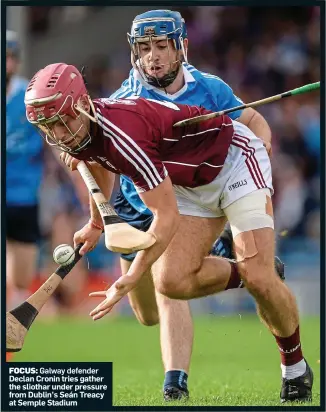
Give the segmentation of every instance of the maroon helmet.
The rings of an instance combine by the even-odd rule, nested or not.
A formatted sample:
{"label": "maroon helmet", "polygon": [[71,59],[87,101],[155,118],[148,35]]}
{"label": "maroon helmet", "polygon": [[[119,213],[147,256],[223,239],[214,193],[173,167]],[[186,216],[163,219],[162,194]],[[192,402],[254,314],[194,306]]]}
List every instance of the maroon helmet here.
{"label": "maroon helmet", "polygon": [[[76,147],[70,148],[65,144],[76,138],[77,133],[85,126],[80,117],[81,112],[85,114],[93,120],[96,120],[83,110],[78,104],[80,98],[86,95],[93,109],[92,103],[88,95],[83,77],[76,67],[62,63],[55,63],[47,66],[39,71],[34,75],[26,89],[25,96],[26,115],[29,122],[37,126],[48,144],[59,147],[62,150],[72,153],[76,153],[84,149],[91,139],[88,130],[85,139],[76,143]],[[59,120],[66,127],[69,132],[69,138],[65,140],[58,140],[55,135],[52,125]],[[66,115],[74,119],[80,119],[80,127],[74,132],[70,130],[66,123]]]}

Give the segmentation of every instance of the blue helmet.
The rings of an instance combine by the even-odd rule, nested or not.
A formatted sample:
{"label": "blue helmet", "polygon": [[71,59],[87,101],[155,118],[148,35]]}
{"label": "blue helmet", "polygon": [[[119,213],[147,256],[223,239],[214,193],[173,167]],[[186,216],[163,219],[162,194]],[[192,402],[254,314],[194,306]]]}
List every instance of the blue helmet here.
{"label": "blue helmet", "polygon": [[187,38],[187,32],[185,22],[180,13],[176,11],[164,10],[152,10],[136,16],[132,24],[131,33],[128,33],[128,40],[132,49],[133,59],[133,65],[141,74],[148,83],[158,87],[166,87],[173,82],[180,68],[181,64],[179,64],[177,70],[172,71],[172,70],[161,79],[154,76],[150,76],[143,70],[143,66],[140,64],[136,65],[136,63],[139,58],[139,52],[137,46],[137,42],[143,42],[155,40],[170,39],[172,40],[176,50],[182,52],[183,58],[187,62],[187,55],[184,46],[184,39]]}
{"label": "blue helmet", "polygon": [[19,57],[20,47],[19,45],[17,33],[13,31],[9,30],[7,30],[6,33],[6,50],[11,52],[15,57]]}

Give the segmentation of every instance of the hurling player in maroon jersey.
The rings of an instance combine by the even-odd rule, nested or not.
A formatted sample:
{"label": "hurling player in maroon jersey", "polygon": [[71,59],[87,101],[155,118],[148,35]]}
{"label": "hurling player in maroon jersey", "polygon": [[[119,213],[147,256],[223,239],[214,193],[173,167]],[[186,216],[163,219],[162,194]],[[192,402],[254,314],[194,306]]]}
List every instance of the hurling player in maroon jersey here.
{"label": "hurling player in maroon jersey", "polygon": [[[50,65],[41,70],[32,78],[25,95],[26,114],[29,121],[40,129],[48,143],[65,151],[61,159],[73,169],[77,162],[72,158],[95,162],[100,166],[92,170],[107,199],[111,196],[110,190],[114,174],[124,174],[132,179],[142,200],[155,216],[149,230],[158,239],[152,247],[138,253],[127,274],[119,278],[107,291],[95,292],[90,295],[106,298],[90,313],[95,321],[111,311],[114,305],[140,282],[143,274],[151,267],[158,292],[174,299],[191,299],[210,295],[225,289],[228,283],[240,278],[254,298],[261,318],[275,338],[281,354],[282,364],[294,378],[283,378],[283,388],[289,400],[288,386],[292,388],[293,399],[311,400],[312,371],[303,357],[300,340],[298,311],[294,296],[276,274],[274,266],[274,223],[271,196],[273,192],[270,161],[264,144],[244,125],[225,116],[185,127],[174,128],[173,124],[181,120],[210,112],[204,109],[193,106],[147,100],[138,97],[118,100],[100,99],[90,100],[81,73],[73,66],[59,63]],[[208,255],[211,245],[224,226],[226,218],[230,223],[234,239],[237,262]],[[74,235],[74,243],[84,243],[81,254],[95,246],[101,234],[101,219],[94,203],[91,203],[91,222]]]}

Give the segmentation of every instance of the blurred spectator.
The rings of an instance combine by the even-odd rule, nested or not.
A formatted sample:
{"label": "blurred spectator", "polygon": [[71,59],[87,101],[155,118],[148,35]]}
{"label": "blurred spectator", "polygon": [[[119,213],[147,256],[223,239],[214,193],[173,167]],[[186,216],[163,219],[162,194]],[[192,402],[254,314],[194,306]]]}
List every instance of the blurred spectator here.
{"label": "blurred spectator", "polygon": [[53,28],[58,29],[58,25],[68,25],[82,22],[82,21],[87,19],[91,13],[100,10],[101,6],[96,7],[92,6],[79,6],[76,5],[72,6],[67,6],[63,7],[55,6],[33,6],[27,7],[28,13],[28,17],[29,31],[35,34],[44,34]]}
{"label": "blurred spectator", "polygon": [[103,54],[104,55],[92,55],[85,63],[85,76],[87,84],[88,90],[92,98],[96,98],[104,96],[107,96],[111,94],[111,89],[110,85],[112,80],[110,76],[111,64],[108,56]]}
{"label": "blurred spectator", "polygon": [[6,258],[7,304],[9,309],[11,309],[24,301],[28,296],[28,289],[37,271],[38,242],[40,237],[39,222],[38,223],[39,211],[38,204],[40,187],[43,173],[43,142],[41,137],[34,127],[26,120],[24,98],[28,81],[18,76],[20,48],[16,32],[6,31],[6,38]]}

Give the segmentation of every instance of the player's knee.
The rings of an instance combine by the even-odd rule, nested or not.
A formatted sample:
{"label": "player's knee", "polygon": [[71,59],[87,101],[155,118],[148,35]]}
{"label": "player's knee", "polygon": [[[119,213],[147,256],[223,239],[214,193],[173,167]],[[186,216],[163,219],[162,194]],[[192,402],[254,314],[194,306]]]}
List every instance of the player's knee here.
{"label": "player's knee", "polygon": [[157,313],[152,312],[151,314],[138,314],[136,315],[138,322],[145,326],[154,326],[158,324],[159,322],[159,317]]}
{"label": "player's knee", "polygon": [[157,309],[151,308],[144,310],[138,306],[134,304],[131,304],[132,309],[136,317],[139,322],[140,323],[145,326],[154,326],[158,324],[159,322],[159,317]]}
{"label": "player's knee", "polygon": [[167,277],[169,276],[163,276],[160,280],[155,286],[157,291],[162,295],[166,296],[167,298],[180,300],[188,298],[189,292],[191,285],[189,278],[189,276],[187,281],[184,276],[179,276],[177,277],[173,276]]}
{"label": "player's knee", "polygon": [[27,277],[21,276],[16,276],[15,278],[14,276],[12,283],[14,287],[18,289],[25,290],[29,288],[31,284],[32,280],[32,279]]}
{"label": "player's knee", "polygon": [[245,258],[242,262],[238,262],[238,268],[240,275],[243,280],[248,291],[253,295],[262,297],[268,299],[269,295],[271,291],[275,286],[275,281],[277,281],[277,277],[275,273],[273,265],[270,265],[267,259],[259,254],[249,258]]}
{"label": "player's knee", "polygon": [[156,287],[157,292],[162,295],[167,297],[172,298],[173,292],[174,282],[173,282],[169,280],[165,279],[163,280],[159,280],[161,281],[157,282]]}

